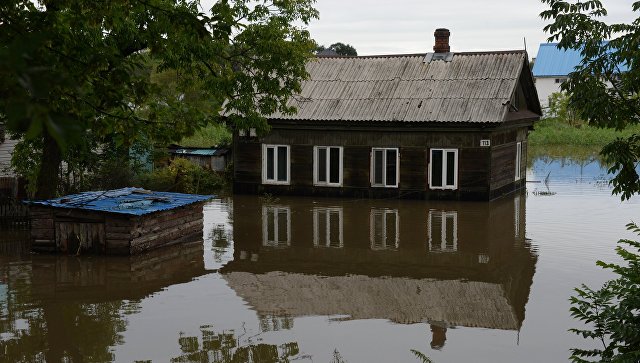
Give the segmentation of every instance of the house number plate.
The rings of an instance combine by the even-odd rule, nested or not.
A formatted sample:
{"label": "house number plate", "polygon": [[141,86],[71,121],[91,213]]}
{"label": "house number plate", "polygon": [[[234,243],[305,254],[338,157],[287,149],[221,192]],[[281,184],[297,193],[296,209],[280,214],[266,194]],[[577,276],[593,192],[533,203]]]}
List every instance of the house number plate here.
{"label": "house number plate", "polygon": [[482,139],[484,140],[480,140],[480,146],[483,147],[489,147],[491,143],[489,139]]}

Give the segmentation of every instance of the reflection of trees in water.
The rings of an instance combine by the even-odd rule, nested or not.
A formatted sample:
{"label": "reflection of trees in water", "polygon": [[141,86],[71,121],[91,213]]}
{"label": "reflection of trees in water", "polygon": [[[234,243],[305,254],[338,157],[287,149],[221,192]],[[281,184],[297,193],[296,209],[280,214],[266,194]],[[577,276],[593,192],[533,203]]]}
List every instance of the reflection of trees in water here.
{"label": "reflection of trees in water", "polygon": [[[79,304],[60,302],[44,304],[42,308],[21,310],[19,306],[8,319],[14,319],[14,328],[10,332],[13,336],[7,340],[0,342],[0,355],[3,361],[12,362],[86,362],[111,362],[116,358],[110,350],[113,346],[124,343],[121,333],[125,331],[127,323],[122,317],[122,301],[93,304]],[[27,323],[21,330],[16,329],[15,321],[22,319]],[[1,320],[5,323],[5,316]]]}
{"label": "reflection of trees in water", "polygon": [[282,316],[268,315],[264,315],[259,317],[259,323],[261,331],[264,332],[273,331],[288,330],[292,329],[294,324],[294,319],[291,317],[286,315]]}
{"label": "reflection of trees in water", "polygon": [[239,337],[236,336],[234,331],[230,331],[218,333],[212,330],[212,326],[208,325],[200,327],[200,337],[181,335],[178,340],[182,353],[180,356],[171,359],[171,363],[189,363],[194,362],[217,363],[266,363],[289,362],[300,353],[297,341],[279,345],[262,343],[256,344],[241,345]]}
{"label": "reflection of trees in water", "polygon": [[124,342],[121,333],[125,331],[127,323],[123,316],[140,311],[139,303],[134,301],[129,302],[120,300],[96,303],[83,303],[67,300],[60,300],[45,298],[41,301],[33,297],[33,286],[31,264],[11,264],[2,271],[2,286],[8,288],[4,299],[0,299],[0,330],[4,335],[0,345],[0,362],[112,362],[115,358],[110,348]]}
{"label": "reflection of trees in water", "polygon": [[223,257],[226,253],[231,244],[232,239],[231,235],[231,230],[224,225],[226,224],[216,224],[213,228],[209,234],[209,238],[212,242],[212,250],[214,254],[214,261],[219,262],[223,262]]}

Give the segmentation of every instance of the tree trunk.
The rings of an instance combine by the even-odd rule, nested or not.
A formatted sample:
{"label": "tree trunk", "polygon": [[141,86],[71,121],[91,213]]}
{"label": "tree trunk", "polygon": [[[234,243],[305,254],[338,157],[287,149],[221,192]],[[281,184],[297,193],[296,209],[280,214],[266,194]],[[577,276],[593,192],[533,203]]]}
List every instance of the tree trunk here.
{"label": "tree trunk", "polygon": [[45,126],[43,129],[43,145],[41,165],[38,173],[35,197],[37,199],[50,199],[56,197],[56,193],[59,182],[59,170],[61,162],[61,151],[56,141],[49,133]]}

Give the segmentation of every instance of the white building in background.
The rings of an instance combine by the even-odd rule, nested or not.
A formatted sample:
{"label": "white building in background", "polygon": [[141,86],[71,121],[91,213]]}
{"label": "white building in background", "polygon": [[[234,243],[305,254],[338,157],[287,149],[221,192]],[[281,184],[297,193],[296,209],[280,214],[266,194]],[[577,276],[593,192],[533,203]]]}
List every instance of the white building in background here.
{"label": "white building in background", "polygon": [[549,108],[549,99],[551,95],[556,92],[560,92],[560,87],[563,82],[567,80],[568,76],[582,60],[582,56],[580,55],[580,51],[571,49],[565,50],[557,48],[557,43],[541,43],[537,55],[535,59],[534,66],[532,71],[539,100],[543,110]]}

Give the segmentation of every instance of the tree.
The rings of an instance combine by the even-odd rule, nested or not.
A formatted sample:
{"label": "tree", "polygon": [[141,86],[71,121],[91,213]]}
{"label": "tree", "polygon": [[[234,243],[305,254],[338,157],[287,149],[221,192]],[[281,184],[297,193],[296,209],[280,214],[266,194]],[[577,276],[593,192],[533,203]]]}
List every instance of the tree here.
{"label": "tree", "polygon": [[[583,337],[595,340],[602,347],[593,349],[571,349],[572,353],[571,359],[575,362],[592,362],[588,359],[595,358],[597,362],[623,362],[634,363],[640,361],[640,305],[640,242],[629,240],[620,240],[617,249],[617,254],[626,262],[626,266],[598,261],[597,264],[603,268],[612,270],[618,277],[605,283],[600,289],[594,290],[584,285],[580,288],[575,289],[577,296],[571,297],[571,315],[575,318],[593,325],[593,328],[573,329],[570,330]],[[640,228],[631,222],[626,228],[640,235]],[[627,245],[632,249],[626,249],[621,245]]]}
{"label": "tree", "polygon": [[[640,51],[638,39],[640,39],[640,17],[630,24],[608,24],[601,19],[608,13],[599,0],[578,1],[540,0],[549,7],[540,14],[543,19],[552,21],[543,29],[550,34],[549,41],[558,41],[558,48],[580,50],[582,57],[582,62],[569,76],[568,80],[562,84],[562,90],[568,93],[570,106],[577,111],[580,118],[595,126],[622,129],[628,125],[640,123]],[[640,158],[640,137],[635,135],[628,138],[619,138],[602,149],[601,153],[606,161],[611,165],[609,172],[616,175],[612,178],[613,191],[624,200],[640,192],[640,179],[635,169]],[[640,11],[640,0],[631,5],[634,12]]]}
{"label": "tree", "polygon": [[[285,105],[289,97],[300,90],[300,82],[306,77],[305,62],[312,54],[314,44],[304,26],[318,16],[310,0],[281,0],[277,1],[223,0],[216,2],[208,13],[203,13],[198,0],[149,0],[127,1],[87,0],[7,0],[0,3],[0,112],[11,134],[32,143],[41,145],[37,177],[36,198],[47,198],[55,196],[61,162],[67,149],[86,150],[86,133],[94,134],[106,146],[126,149],[140,140],[177,140],[201,127],[224,120],[239,127],[263,130],[269,128],[263,116],[277,111],[291,113],[296,110]],[[151,79],[153,71],[175,75],[175,88],[161,87]]]}
{"label": "tree", "polygon": [[[549,41],[559,40],[559,48],[580,50],[583,60],[561,88],[568,93],[570,106],[577,111],[580,117],[595,126],[620,128],[640,122],[640,102],[639,98],[640,78],[640,46],[640,16],[630,24],[608,24],[600,20],[607,13],[600,0],[589,0],[582,2],[551,0],[540,0],[550,8],[540,14],[543,19],[553,21],[543,29],[551,34]],[[640,242],[622,240],[618,243],[629,245],[632,250],[617,246],[617,253],[625,261],[626,265],[597,262],[599,266],[613,271],[618,277],[607,282],[598,291],[583,285],[575,290],[577,295],[570,298],[572,316],[588,324],[587,328],[570,330],[579,335],[599,342],[602,348],[588,349],[573,348],[571,358],[573,362],[640,362],[640,247]],[[640,180],[635,168],[640,158],[640,135],[633,135],[625,139],[620,138],[604,147],[601,153],[611,165],[609,172],[618,174],[612,179],[613,191],[624,200],[640,192]],[[640,228],[632,223],[626,227],[640,235]],[[634,12],[640,11],[640,0],[631,5]]]}
{"label": "tree", "polygon": [[356,50],[353,46],[339,42],[330,45],[327,49],[324,45],[318,45],[315,50],[317,54],[328,49],[334,51],[339,55],[346,56],[356,56],[358,55]]}

